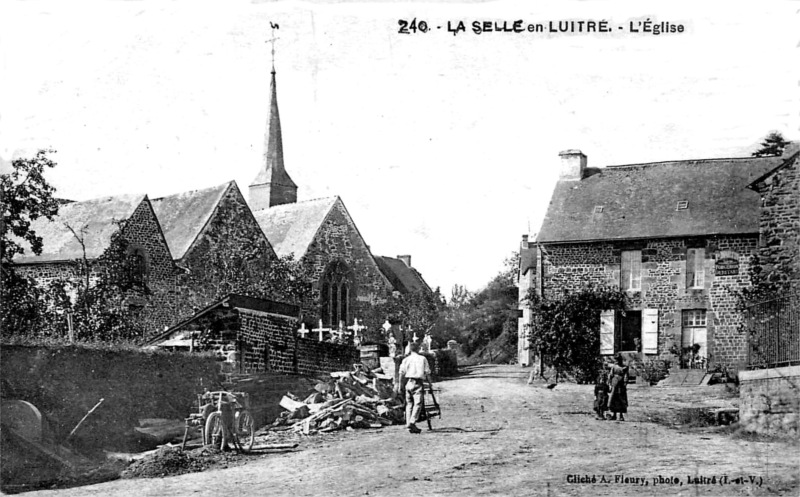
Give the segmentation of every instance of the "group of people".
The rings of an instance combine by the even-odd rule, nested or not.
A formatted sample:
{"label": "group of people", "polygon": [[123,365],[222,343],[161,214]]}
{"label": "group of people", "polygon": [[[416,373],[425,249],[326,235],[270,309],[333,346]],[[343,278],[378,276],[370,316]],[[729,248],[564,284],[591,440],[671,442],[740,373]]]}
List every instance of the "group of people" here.
{"label": "group of people", "polygon": [[[624,416],[627,412],[628,403],[627,394],[627,385],[629,374],[628,366],[625,365],[622,355],[618,354],[615,359],[615,363],[609,366],[607,371],[601,372],[597,377],[594,390],[595,394],[594,410],[597,415],[597,419],[604,420],[606,419],[624,421]],[[607,419],[604,411],[610,411],[611,414]]]}

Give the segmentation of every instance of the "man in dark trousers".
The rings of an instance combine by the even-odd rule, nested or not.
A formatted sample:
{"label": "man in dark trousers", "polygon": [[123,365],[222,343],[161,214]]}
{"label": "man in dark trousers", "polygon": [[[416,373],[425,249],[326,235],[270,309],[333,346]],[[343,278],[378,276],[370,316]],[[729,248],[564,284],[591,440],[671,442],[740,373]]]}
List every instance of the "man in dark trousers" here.
{"label": "man in dark trousers", "polygon": [[426,358],[419,354],[419,344],[415,342],[410,342],[410,354],[403,360],[400,366],[399,382],[394,389],[398,394],[403,381],[407,380],[405,388],[406,412],[405,416],[407,429],[412,433],[420,433],[421,431],[416,425],[422,404],[423,388],[423,381],[430,381],[431,370],[428,362]]}

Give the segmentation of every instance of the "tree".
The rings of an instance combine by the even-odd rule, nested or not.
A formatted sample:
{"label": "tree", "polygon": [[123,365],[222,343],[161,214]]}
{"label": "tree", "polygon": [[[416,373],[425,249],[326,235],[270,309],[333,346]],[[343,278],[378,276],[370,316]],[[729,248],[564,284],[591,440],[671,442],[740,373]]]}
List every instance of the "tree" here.
{"label": "tree", "polygon": [[[431,331],[433,336],[438,339],[434,332],[445,305],[444,301],[438,288],[433,292],[422,290],[418,290],[405,294],[397,293],[387,296],[385,301],[373,307],[365,321],[368,327],[368,332],[365,338],[372,341],[383,341],[384,339],[380,334],[381,326],[385,320],[401,326],[405,332],[410,329],[417,333],[418,337],[422,338],[427,331]],[[397,338],[408,340],[411,336]]]}
{"label": "tree", "polygon": [[53,196],[55,189],[47,181],[44,176],[46,169],[55,167],[55,163],[48,156],[53,150],[39,150],[35,156],[30,158],[17,158],[13,160],[11,173],[0,175],[0,203],[3,207],[3,216],[0,222],[0,300],[0,321],[4,337],[15,335],[27,335],[41,328],[43,318],[43,302],[47,299],[44,290],[38,287],[32,279],[20,276],[14,269],[13,259],[15,255],[25,253],[25,243],[35,255],[42,254],[42,239],[31,228],[31,223],[42,217],[52,220],[58,211],[58,202]]}
{"label": "tree", "polygon": [[568,292],[556,298],[550,299],[538,297],[534,289],[527,294],[526,301],[532,310],[532,321],[530,325],[530,347],[538,351],[545,362],[556,370],[556,380],[567,372],[574,371],[578,381],[587,381],[594,378],[601,365],[599,332],[600,328],[600,310],[625,310],[628,296],[616,289],[607,287],[588,287],[576,292]]}
{"label": "tree", "polygon": [[32,252],[38,256],[42,252],[42,240],[30,227],[32,222],[41,217],[51,220],[58,212],[58,202],[53,196],[55,188],[48,183],[44,176],[45,168],[53,168],[57,164],[46,155],[55,152],[52,150],[39,150],[33,158],[17,158],[12,161],[12,172],[0,176],[0,191],[2,191],[3,221],[0,225],[0,256],[3,264],[11,264],[14,255],[24,253],[24,248],[20,243],[20,239],[28,243]]}
{"label": "tree", "polygon": [[781,156],[785,148],[790,142],[785,139],[780,132],[772,131],[763,140],[759,149],[752,153],[752,157]]}

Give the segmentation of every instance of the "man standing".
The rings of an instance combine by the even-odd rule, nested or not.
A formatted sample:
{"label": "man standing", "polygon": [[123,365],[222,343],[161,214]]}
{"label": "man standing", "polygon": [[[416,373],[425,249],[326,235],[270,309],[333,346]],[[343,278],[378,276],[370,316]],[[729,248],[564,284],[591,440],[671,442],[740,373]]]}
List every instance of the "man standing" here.
{"label": "man standing", "polygon": [[408,356],[404,358],[400,366],[399,383],[395,386],[395,390],[398,394],[405,378],[407,381],[405,388],[406,412],[405,416],[407,429],[412,433],[419,433],[422,431],[415,425],[419,415],[422,403],[423,389],[423,380],[430,382],[430,376],[431,372],[429,364],[426,358],[419,354],[419,344],[412,341],[410,344],[410,352]]}

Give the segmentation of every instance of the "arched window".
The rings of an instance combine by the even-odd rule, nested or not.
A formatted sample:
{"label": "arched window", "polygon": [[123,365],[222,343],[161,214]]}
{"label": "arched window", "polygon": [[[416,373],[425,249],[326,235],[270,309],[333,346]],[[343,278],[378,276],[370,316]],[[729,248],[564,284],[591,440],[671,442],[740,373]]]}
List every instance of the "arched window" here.
{"label": "arched window", "polygon": [[343,261],[334,261],[328,266],[321,279],[320,293],[321,301],[321,317],[325,325],[336,328],[341,320],[346,324],[349,323],[351,315],[350,302],[352,295],[352,273]]}

